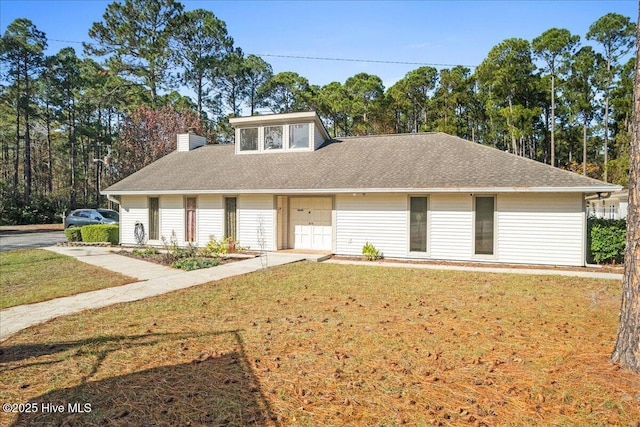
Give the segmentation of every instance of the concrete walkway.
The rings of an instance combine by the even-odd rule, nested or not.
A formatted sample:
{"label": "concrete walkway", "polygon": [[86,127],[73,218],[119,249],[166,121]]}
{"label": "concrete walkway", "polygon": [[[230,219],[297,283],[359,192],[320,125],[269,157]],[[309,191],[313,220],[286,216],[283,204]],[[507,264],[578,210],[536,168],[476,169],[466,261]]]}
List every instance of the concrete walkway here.
{"label": "concrete walkway", "polygon": [[55,247],[45,248],[61,254],[75,257],[79,260],[136,278],[141,281],[125,285],[55,299],[43,302],[12,307],[0,311],[0,342],[23,329],[62,316],[124,302],[135,301],[202,284],[230,277],[254,272],[263,268],[291,263],[307,259],[304,254],[296,254],[268,253],[263,256],[221,265],[216,267],[191,271],[187,272],[111,253],[110,248],[92,247]]}
{"label": "concrete walkway", "polygon": [[623,274],[600,272],[584,271],[555,269],[551,268],[521,268],[462,266],[438,264],[404,263],[395,262],[364,261],[336,260],[330,259],[325,263],[344,264],[387,267],[402,268],[427,269],[439,270],[462,271],[490,273],[523,274],[526,275],[554,275],[612,280],[622,280]]}

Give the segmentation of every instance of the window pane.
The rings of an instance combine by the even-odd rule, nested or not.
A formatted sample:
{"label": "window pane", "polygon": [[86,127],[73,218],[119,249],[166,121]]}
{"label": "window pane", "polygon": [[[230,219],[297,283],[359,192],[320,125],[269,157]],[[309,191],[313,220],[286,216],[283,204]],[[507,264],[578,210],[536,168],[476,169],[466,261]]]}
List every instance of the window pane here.
{"label": "window pane", "polygon": [[476,197],[475,202],[475,254],[493,255],[494,251],[494,197]]}
{"label": "window pane", "polygon": [[235,197],[229,197],[225,199],[225,238],[230,237],[235,240],[236,238],[236,231],[237,227],[236,216],[236,207],[237,201]]}
{"label": "window pane", "polygon": [[264,150],[283,149],[283,126],[277,126],[275,127],[264,127]]}
{"label": "window pane", "polygon": [[289,148],[309,148],[309,124],[298,124],[296,125],[290,125],[289,130]]}
{"label": "window pane", "polygon": [[417,252],[427,252],[427,197],[410,197],[410,251]]}
{"label": "window pane", "polygon": [[196,197],[187,197],[185,205],[185,216],[186,222],[185,226],[186,230],[186,241],[193,242],[196,240]]}
{"label": "window pane", "polygon": [[149,240],[159,240],[159,198],[149,198]]}
{"label": "window pane", "polygon": [[240,151],[253,151],[258,150],[258,128],[248,128],[244,129],[240,129]]}

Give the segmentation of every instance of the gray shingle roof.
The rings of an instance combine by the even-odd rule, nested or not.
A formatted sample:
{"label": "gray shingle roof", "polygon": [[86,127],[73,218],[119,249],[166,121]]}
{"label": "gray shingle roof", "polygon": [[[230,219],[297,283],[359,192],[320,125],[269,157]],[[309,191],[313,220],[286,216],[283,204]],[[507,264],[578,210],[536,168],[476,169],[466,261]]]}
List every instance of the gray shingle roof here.
{"label": "gray shingle roof", "polygon": [[584,192],[615,191],[620,187],[589,178],[442,133],[409,134],[344,138],[330,141],[314,152],[242,154],[236,155],[234,145],[208,145],[189,152],[174,152],[104,190],[106,194],[155,193],[235,193],[270,192],[282,194],[300,192],[394,191],[398,190],[436,192],[453,191],[498,192],[521,191],[565,191]]}

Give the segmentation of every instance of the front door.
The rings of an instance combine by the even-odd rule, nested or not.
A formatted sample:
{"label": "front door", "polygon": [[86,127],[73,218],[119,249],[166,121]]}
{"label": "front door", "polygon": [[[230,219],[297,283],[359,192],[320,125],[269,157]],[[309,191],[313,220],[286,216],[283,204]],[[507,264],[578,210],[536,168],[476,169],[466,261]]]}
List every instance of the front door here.
{"label": "front door", "polygon": [[290,247],[297,249],[328,250],[332,250],[332,226],[331,222],[332,212],[332,199],[329,197],[292,197],[290,200],[289,218],[290,226]]}

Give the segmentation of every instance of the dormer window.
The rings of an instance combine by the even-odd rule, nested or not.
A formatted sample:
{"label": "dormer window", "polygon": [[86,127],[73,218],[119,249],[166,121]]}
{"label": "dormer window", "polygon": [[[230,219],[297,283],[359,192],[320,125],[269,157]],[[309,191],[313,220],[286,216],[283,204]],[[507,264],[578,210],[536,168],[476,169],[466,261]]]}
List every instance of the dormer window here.
{"label": "dormer window", "polygon": [[303,124],[294,124],[289,126],[289,149],[309,148],[309,126],[308,122]]}
{"label": "dormer window", "polygon": [[324,144],[330,137],[319,118],[315,112],[298,112],[267,115],[261,115],[242,117],[234,117],[229,119],[229,123],[235,128],[235,154],[257,154],[268,153],[281,154],[293,152],[308,152],[316,150]]}
{"label": "dormer window", "polygon": [[240,129],[240,140],[239,147],[240,151],[258,151],[258,140],[259,130],[256,126],[256,128],[244,128]]}
{"label": "dormer window", "polygon": [[283,148],[283,126],[269,126],[264,128],[264,150],[278,150]]}

